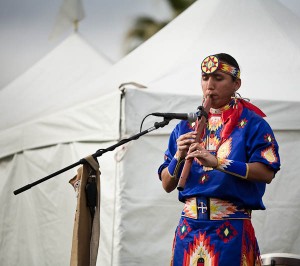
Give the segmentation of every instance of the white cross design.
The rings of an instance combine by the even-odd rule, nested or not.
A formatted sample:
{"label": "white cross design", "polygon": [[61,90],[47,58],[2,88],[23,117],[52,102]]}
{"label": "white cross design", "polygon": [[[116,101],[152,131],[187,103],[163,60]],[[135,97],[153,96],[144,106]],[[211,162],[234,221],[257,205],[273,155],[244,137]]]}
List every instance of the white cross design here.
{"label": "white cross design", "polygon": [[202,205],[197,207],[198,209],[199,211],[199,208],[202,214],[203,214],[207,212],[207,206],[202,202],[200,202],[200,205]]}

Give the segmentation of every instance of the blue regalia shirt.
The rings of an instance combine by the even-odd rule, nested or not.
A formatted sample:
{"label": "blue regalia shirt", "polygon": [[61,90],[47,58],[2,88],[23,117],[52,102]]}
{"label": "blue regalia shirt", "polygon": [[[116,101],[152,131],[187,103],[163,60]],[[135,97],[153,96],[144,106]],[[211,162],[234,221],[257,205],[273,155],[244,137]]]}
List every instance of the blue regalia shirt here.
{"label": "blue regalia shirt", "polygon": [[[239,106],[241,112],[225,138],[221,135],[224,129],[227,121],[223,121],[221,114],[227,109],[217,110],[211,109],[207,126],[204,134],[201,140],[205,148],[219,158],[249,163],[254,162],[259,162],[268,166],[276,173],[280,167],[280,160],[278,152],[278,145],[275,139],[274,134],[270,126],[262,117],[246,107]],[[179,192],[179,200],[183,202],[188,198],[197,196],[206,197],[212,197],[231,201],[237,205],[253,210],[258,209],[265,209],[262,199],[265,189],[266,184],[262,182],[255,182],[243,179],[211,168],[203,167],[197,159],[194,159],[184,190]],[[165,162],[159,167],[158,174],[160,176],[163,169],[169,165],[177,150],[176,140],[181,135],[194,130],[194,127],[186,121],[180,121],[171,133],[169,140],[168,148],[165,153]],[[236,105],[232,103],[226,108],[233,114],[238,111],[234,109]]]}

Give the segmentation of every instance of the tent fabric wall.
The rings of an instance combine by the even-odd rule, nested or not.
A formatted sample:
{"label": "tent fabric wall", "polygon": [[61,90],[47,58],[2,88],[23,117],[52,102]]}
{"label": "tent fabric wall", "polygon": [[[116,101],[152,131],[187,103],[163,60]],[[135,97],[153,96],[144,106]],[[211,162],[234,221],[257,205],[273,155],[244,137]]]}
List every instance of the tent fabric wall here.
{"label": "tent fabric wall", "polygon": [[[202,93],[190,94],[183,96],[179,93],[175,92],[171,94],[166,92],[157,92],[154,84],[147,90],[140,90],[130,87],[126,88],[126,119],[125,130],[127,134],[132,134],[139,129],[141,120],[147,115],[154,112],[172,112],[183,113],[196,112],[198,107],[202,105],[203,98],[202,97]],[[249,102],[261,107],[267,116],[266,119],[272,126],[273,130],[288,131],[300,130],[300,119],[300,105],[298,102],[290,101],[272,101],[256,99],[253,99]],[[166,127],[157,131],[153,131],[152,134],[170,134],[170,127]],[[153,126],[153,117],[148,117],[144,123],[148,123],[148,126]],[[160,118],[155,117],[156,121]],[[176,122],[171,121],[172,125]],[[146,124],[144,124],[144,128],[146,128]]]}
{"label": "tent fabric wall", "polygon": [[0,158],[25,150],[61,143],[80,141],[95,141],[100,140],[105,141],[118,139],[119,135],[120,105],[121,93],[116,91],[98,98],[87,103],[78,104],[73,107],[34,120],[0,131]]}
{"label": "tent fabric wall", "polygon": [[263,253],[273,253],[279,252],[296,254],[300,254],[300,237],[299,230],[300,218],[299,211],[300,207],[299,182],[298,176],[299,170],[298,157],[298,150],[300,146],[300,130],[290,131],[278,131],[275,131],[275,135],[279,143],[282,165],[280,170],[271,184],[267,185],[266,193],[264,197],[264,201],[266,206],[266,211],[260,211],[254,212],[253,221],[260,246]]}
{"label": "tent fabric wall", "polygon": [[[36,83],[35,92],[20,93],[28,83],[20,82],[12,98],[8,90],[0,91],[1,112],[0,121],[0,177],[0,196],[4,206],[1,210],[0,243],[0,260],[11,264],[38,265],[64,265],[68,264],[75,204],[73,189],[67,182],[76,172],[71,171],[17,196],[12,195],[13,190],[61,168],[97,150],[138,132],[142,117],[153,112],[193,112],[201,102],[200,61],[206,55],[222,51],[233,54],[242,65],[242,95],[250,98],[268,115],[267,120],[274,129],[279,142],[282,161],[282,168],[272,183],[268,185],[265,200],[268,209],[264,212],[255,212],[253,220],[255,225],[262,252],[284,252],[300,254],[299,229],[297,181],[297,151],[300,146],[299,133],[299,100],[298,85],[300,81],[298,60],[300,43],[299,19],[276,0],[248,0],[209,1],[199,0],[157,34],[119,62],[112,66],[100,76],[96,70],[95,79],[87,80],[84,73],[73,81],[78,94],[67,97],[75,91],[65,94],[62,88],[60,101],[54,109],[49,108],[54,99],[47,98],[44,110],[37,101],[30,102],[30,96],[38,95],[42,80]],[[101,230],[98,265],[114,265],[167,264],[171,253],[172,240],[181,206],[175,193],[165,194],[156,175],[157,168],[162,161],[169,134],[176,121],[168,125],[99,158],[102,184]],[[118,90],[119,85],[129,81],[134,81],[146,85],[148,89],[126,88],[124,96]],[[149,117],[144,124],[143,129],[153,126],[157,118]],[[282,67],[282,62],[287,62],[289,68]],[[12,102],[17,103],[15,109],[11,110]],[[39,72],[31,76],[38,79]],[[49,87],[56,88],[56,84],[51,83]],[[27,104],[21,104],[26,98]]]}
{"label": "tent fabric wall", "polygon": [[116,256],[112,265],[169,265],[171,254],[171,247],[179,212],[182,206],[177,201],[177,193],[168,194],[164,192],[158,177],[156,169],[163,159],[164,145],[167,140],[167,136],[163,137],[159,135],[147,135],[125,146],[124,156],[119,163],[118,181],[119,183],[117,191],[118,196],[116,213],[117,217],[115,239]]}
{"label": "tent fabric wall", "polygon": [[[1,178],[0,189],[0,197],[2,204],[0,211],[1,216],[0,239],[0,257],[1,265],[68,265],[70,260],[73,227],[76,208],[76,195],[73,188],[68,182],[76,173],[76,167],[34,187],[16,196],[12,194],[15,189],[24,186],[74,163],[101,148],[107,148],[116,142],[92,143],[75,143],[54,145],[49,147],[25,151],[5,158],[0,161],[0,174]],[[101,212],[100,222],[102,227],[98,259],[99,265],[111,265],[114,221],[115,177],[116,165],[113,153],[108,153],[104,156],[99,158],[101,175]]]}
{"label": "tent fabric wall", "polygon": [[[1,246],[0,259],[2,265],[45,265],[45,262],[52,261],[58,265],[63,265],[65,253],[69,251],[70,247],[68,239],[72,229],[67,230],[72,222],[72,202],[64,200],[66,193],[71,199],[71,191],[66,189],[66,185],[60,182],[62,180],[54,180],[46,185],[42,185],[29,193],[25,193],[20,197],[15,197],[12,193],[14,189],[24,182],[34,181],[39,174],[44,175],[46,174],[44,162],[50,164],[63,149],[55,147],[43,153],[34,151],[26,152],[22,154],[17,154],[0,162],[0,171],[1,179],[0,192],[2,203],[1,213],[0,246]],[[56,161],[58,167],[65,162],[60,155],[60,159]]]}

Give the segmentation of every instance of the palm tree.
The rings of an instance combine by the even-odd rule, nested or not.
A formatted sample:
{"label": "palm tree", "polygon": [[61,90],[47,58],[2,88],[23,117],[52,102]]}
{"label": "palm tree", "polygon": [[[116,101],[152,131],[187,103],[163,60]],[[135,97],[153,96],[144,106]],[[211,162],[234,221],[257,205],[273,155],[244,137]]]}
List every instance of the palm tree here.
{"label": "palm tree", "polygon": [[158,21],[150,17],[144,16],[136,18],[133,28],[128,31],[125,38],[125,53],[128,53],[136,48],[145,41],[149,39],[149,38],[160,30],[192,4],[197,0],[166,0],[173,12],[171,19],[167,21]]}

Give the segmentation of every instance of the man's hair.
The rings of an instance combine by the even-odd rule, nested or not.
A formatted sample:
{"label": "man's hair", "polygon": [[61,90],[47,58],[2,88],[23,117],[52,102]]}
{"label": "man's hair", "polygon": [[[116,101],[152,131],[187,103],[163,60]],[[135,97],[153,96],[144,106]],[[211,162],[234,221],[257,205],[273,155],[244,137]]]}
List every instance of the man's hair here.
{"label": "man's hair", "polygon": [[[225,62],[234,67],[235,67],[240,70],[240,68],[236,60],[231,55],[224,53],[218,53],[220,54],[215,54],[216,57],[221,61]],[[233,77],[232,76],[233,80],[237,80],[235,79],[237,78]]]}

